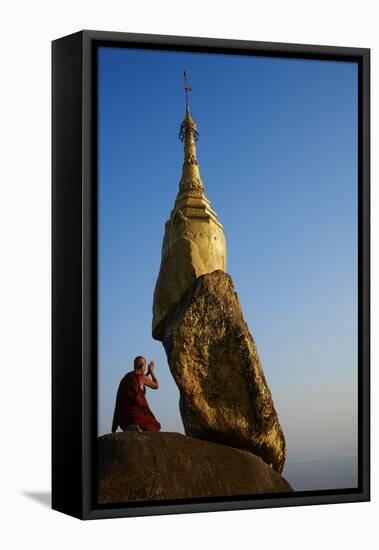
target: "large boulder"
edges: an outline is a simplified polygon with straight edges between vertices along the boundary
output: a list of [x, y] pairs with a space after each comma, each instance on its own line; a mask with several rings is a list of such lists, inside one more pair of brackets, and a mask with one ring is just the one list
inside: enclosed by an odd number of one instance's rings
[[243, 318], [241, 306], [230, 276], [221, 270], [200, 276], [185, 294], [165, 324], [163, 341], [170, 369], [180, 392], [179, 405], [186, 435], [247, 450], [259, 456], [276, 471], [282, 472], [286, 454], [284, 437], [265, 378], [254, 341]]
[[261, 493], [274, 493], [291, 492], [292, 489], [285, 479], [271, 469], [259, 458], [248, 452], [217, 444], [188, 437], [178, 433], [124, 432], [102, 436], [98, 440], [98, 504], [106, 504], [133, 501], [160, 500], [247, 495]]

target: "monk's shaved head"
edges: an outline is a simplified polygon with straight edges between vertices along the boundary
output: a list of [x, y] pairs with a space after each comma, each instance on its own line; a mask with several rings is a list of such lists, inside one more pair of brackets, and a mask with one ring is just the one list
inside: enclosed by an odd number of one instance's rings
[[146, 359], [142, 356], [136, 356], [134, 360], [134, 370], [139, 370], [144, 369], [142, 368], [146, 366]]

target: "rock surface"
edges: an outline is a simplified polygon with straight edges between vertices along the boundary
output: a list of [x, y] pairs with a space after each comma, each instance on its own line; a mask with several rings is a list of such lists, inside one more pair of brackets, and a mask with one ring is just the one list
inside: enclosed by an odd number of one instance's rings
[[285, 441], [274, 406], [271, 394], [264, 376], [254, 341], [243, 318], [240, 303], [230, 276], [218, 269], [212, 273], [200, 276], [186, 293], [175, 310], [166, 322], [163, 341], [170, 369], [180, 392], [179, 405], [186, 435], [247, 450], [259, 456], [278, 473], [282, 472], [286, 455]]
[[98, 503], [102, 504], [135, 501], [180, 499], [242, 495], [261, 493], [292, 492], [292, 489], [285, 479], [271, 469], [259, 458], [248, 452], [170, 432], [150, 433], [123, 432], [99, 437], [98, 442], [99, 474]]

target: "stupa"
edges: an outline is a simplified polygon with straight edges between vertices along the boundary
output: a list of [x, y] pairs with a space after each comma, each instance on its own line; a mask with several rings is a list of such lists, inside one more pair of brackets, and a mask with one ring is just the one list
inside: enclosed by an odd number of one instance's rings
[[223, 227], [205, 194], [205, 189], [200, 174], [196, 151], [196, 145], [199, 135], [196, 123], [190, 111], [189, 104], [189, 94], [192, 90], [188, 83], [186, 70], [184, 72], [184, 86], [186, 100], [185, 115], [180, 127], [179, 136], [180, 141], [184, 143], [184, 160], [178, 193], [170, 217], [166, 222], [161, 254], [161, 265], [154, 293], [153, 308], [152, 334], [155, 339], [162, 340], [165, 320], [178, 304], [184, 294], [199, 276], [219, 269], [226, 272], [226, 245]]

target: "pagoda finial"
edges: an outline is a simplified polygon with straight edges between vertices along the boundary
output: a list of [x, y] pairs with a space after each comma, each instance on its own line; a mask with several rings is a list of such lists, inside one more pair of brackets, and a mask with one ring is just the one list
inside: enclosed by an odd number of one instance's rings
[[188, 72], [184, 69], [184, 79], [183, 88], [185, 89], [186, 99], [186, 108], [185, 117], [181, 125], [179, 134], [179, 138], [182, 142], [186, 140], [191, 139], [197, 142], [199, 134], [197, 130], [196, 124], [191, 115], [189, 107], [189, 99], [188, 94], [193, 91], [188, 82]]
[[185, 115], [180, 127], [179, 136], [180, 141], [184, 143], [184, 160], [182, 177], [180, 181], [180, 190], [191, 189], [203, 190], [203, 184], [200, 177], [198, 162], [196, 156], [196, 146], [195, 144], [199, 135], [196, 124], [189, 109], [188, 93], [192, 91], [192, 89], [188, 83], [188, 74], [186, 70], [184, 70], [184, 79], [183, 88], [185, 89], [186, 97], [186, 110]]
[[185, 89], [186, 99], [186, 113], [189, 112], [189, 98], [188, 94], [193, 91], [188, 82], [188, 74], [187, 70], [184, 70], [184, 79], [183, 88]]

